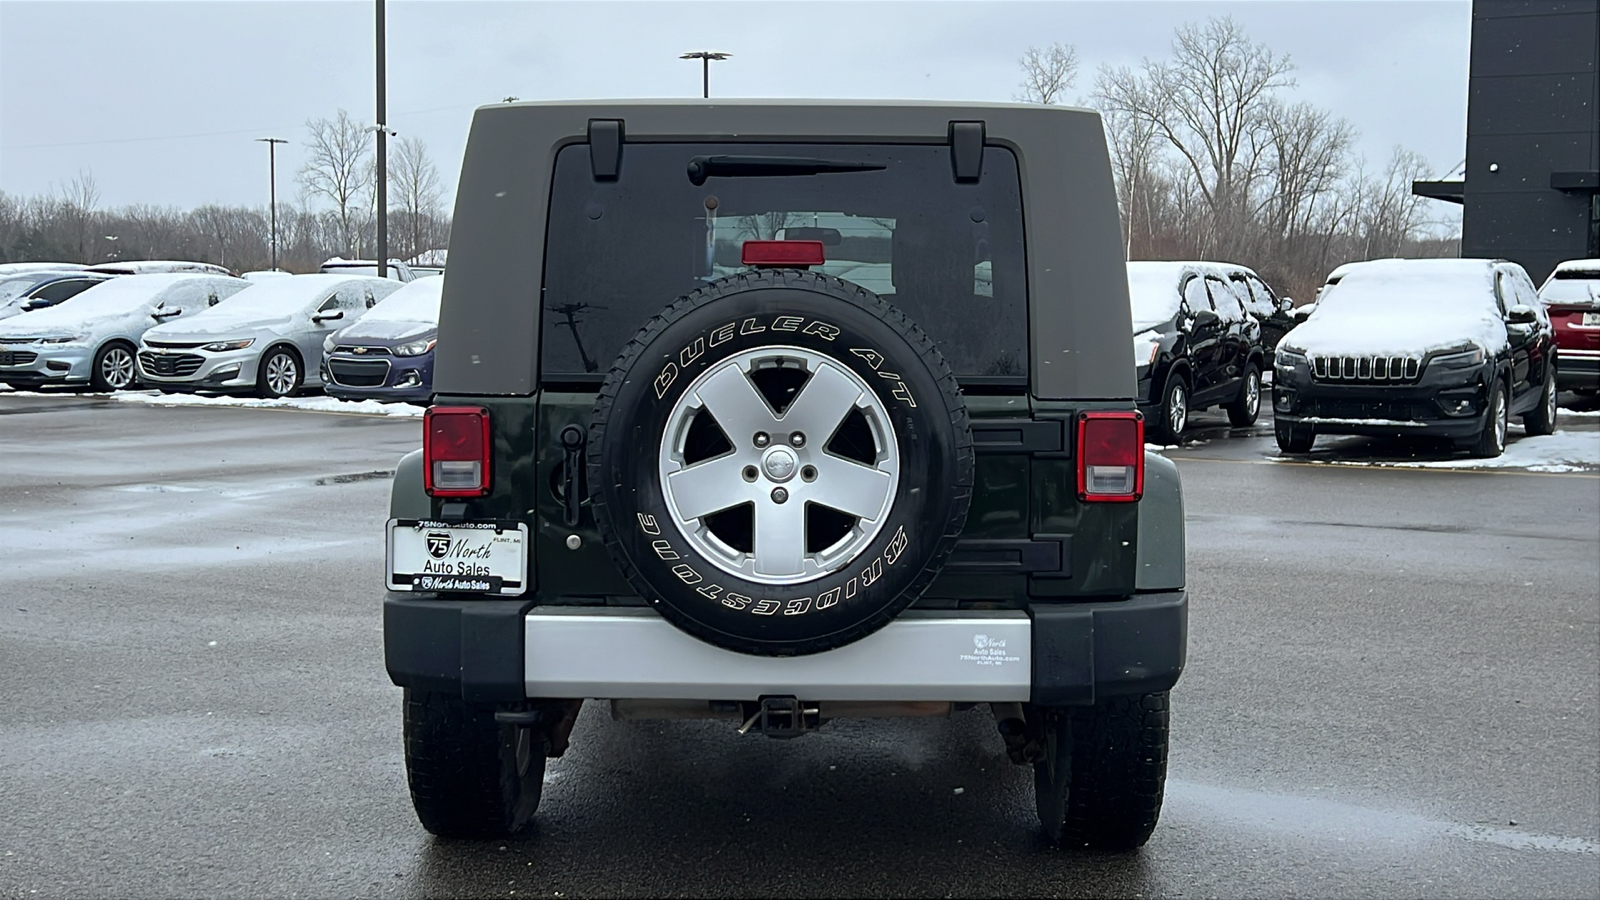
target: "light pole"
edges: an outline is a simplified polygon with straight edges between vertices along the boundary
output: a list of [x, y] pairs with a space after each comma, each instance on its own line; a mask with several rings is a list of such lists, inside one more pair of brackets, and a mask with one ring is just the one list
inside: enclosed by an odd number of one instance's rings
[[381, 278], [387, 277], [388, 236], [387, 231], [387, 154], [386, 95], [385, 0], [375, 0], [376, 10], [376, 161], [377, 171], [376, 176], [377, 276]]
[[709, 62], [715, 60], [720, 61], [729, 58], [731, 54], [722, 52], [704, 51], [696, 51], [681, 55], [679, 59], [701, 59], [703, 66], [703, 98], [709, 98]]
[[283, 139], [269, 137], [256, 139], [257, 142], [266, 142], [269, 146], [269, 203], [271, 258], [271, 270], [278, 270], [278, 245], [276, 221], [275, 184], [275, 145], [288, 143]]

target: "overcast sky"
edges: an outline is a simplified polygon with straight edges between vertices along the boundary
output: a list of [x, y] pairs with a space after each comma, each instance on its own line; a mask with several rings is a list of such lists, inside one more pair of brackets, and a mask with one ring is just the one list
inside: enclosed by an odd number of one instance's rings
[[[1470, 13], [1469, 0], [1319, 0], [1315, 2], [911, 2], [484, 2], [480, 0], [388, 3], [389, 124], [403, 135], [424, 139], [452, 195], [472, 108], [511, 95], [524, 99], [690, 97], [700, 92], [700, 64], [677, 59], [684, 50], [711, 49], [734, 54], [712, 66], [712, 96], [1009, 100], [1019, 87], [1018, 57], [1027, 46], [1059, 41], [1076, 46], [1082, 66], [1069, 98], [1088, 96], [1098, 67], [1166, 57], [1175, 25], [1231, 14], [1254, 39], [1293, 57], [1299, 86], [1289, 96], [1318, 104], [1351, 121], [1361, 134], [1359, 147], [1373, 167], [1381, 166], [1396, 143], [1422, 153], [1442, 176], [1464, 156]], [[0, 0], [0, 190], [21, 196], [49, 192], [83, 170], [94, 173], [104, 206], [144, 203], [188, 207], [210, 203], [266, 205], [268, 152], [256, 137], [286, 137], [278, 158], [280, 198], [294, 198], [307, 118], [332, 117], [341, 106], [366, 123], [374, 116], [373, 3], [200, 0], [185, 3]]]

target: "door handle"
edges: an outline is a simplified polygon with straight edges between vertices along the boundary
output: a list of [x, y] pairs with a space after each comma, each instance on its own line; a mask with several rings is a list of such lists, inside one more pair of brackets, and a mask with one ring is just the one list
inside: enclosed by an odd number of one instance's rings
[[563, 467], [563, 498], [564, 504], [563, 519], [566, 526], [575, 527], [579, 524], [581, 515], [582, 453], [586, 438], [584, 430], [572, 424], [562, 430], [560, 437], [564, 452]]

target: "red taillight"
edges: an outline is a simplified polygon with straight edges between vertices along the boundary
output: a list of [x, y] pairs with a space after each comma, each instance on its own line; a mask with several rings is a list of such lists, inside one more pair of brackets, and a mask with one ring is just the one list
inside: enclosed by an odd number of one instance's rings
[[742, 243], [742, 264], [746, 266], [806, 267], [825, 264], [824, 244], [820, 241], [802, 240], [749, 240]]
[[1136, 412], [1092, 411], [1081, 413], [1078, 418], [1077, 453], [1079, 464], [1079, 499], [1086, 502], [1137, 502], [1142, 495], [1144, 468], [1144, 428], [1142, 415]]
[[490, 491], [490, 453], [491, 443], [488, 410], [477, 407], [431, 407], [425, 411], [423, 448], [425, 490], [431, 496], [440, 497], [482, 496]]

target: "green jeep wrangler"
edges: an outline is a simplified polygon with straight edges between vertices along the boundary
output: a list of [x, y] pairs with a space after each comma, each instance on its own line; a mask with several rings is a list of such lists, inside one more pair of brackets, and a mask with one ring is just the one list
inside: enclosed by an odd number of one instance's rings
[[1168, 695], [1186, 659], [1186, 607], [1182, 494], [1174, 464], [1145, 450], [1135, 395], [1127, 280], [1102, 121], [1091, 111], [1007, 104], [694, 101], [500, 104], [477, 111], [462, 167], [440, 323], [434, 402], [425, 419], [423, 448], [402, 460], [393, 485], [384, 622], [387, 671], [404, 692], [405, 749], [411, 795], [424, 828], [443, 836], [502, 836], [526, 829], [540, 800], [545, 758], [563, 754], [583, 700], [605, 701], [618, 719], [726, 718], [730, 733], [796, 737], [843, 716], [932, 716], [987, 704], [1011, 760], [1034, 767], [1039, 818], [1060, 845], [1129, 850], [1148, 840], [1161, 808], [1168, 740]]

